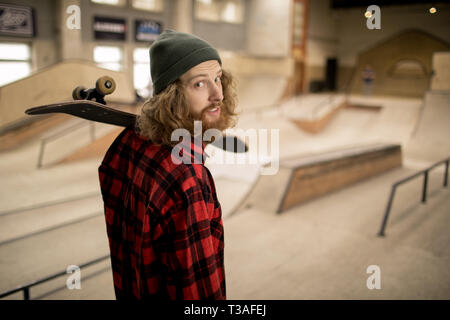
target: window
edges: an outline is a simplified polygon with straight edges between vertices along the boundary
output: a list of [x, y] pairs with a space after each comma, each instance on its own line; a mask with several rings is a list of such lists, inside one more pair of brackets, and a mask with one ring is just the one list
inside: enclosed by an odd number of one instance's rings
[[30, 46], [26, 44], [14, 43], [0, 43], [0, 87], [6, 84], [28, 76], [31, 72], [31, 61]]
[[125, 6], [126, 2], [126, 0], [91, 0], [91, 2], [95, 3], [108, 5], [121, 6]]
[[150, 70], [149, 48], [136, 48], [133, 53], [134, 66], [133, 73], [134, 87], [139, 95], [144, 98], [148, 98], [152, 93], [152, 82]]
[[219, 22], [236, 23], [238, 24], [243, 22], [244, 10], [244, 5], [242, 0], [195, 0], [195, 17], [200, 20], [215, 22]]
[[164, 5], [163, 0], [133, 0], [132, 3], [132, 7], [137, 9], [151, 11], [163, 11], [163, 9]]
[[97, 64], [100, 67], [116, 71], [120, 71], [122, 68], [122, 51], [120, 47], [108, 46], [98, 46], [94, 48], [94, 60]]

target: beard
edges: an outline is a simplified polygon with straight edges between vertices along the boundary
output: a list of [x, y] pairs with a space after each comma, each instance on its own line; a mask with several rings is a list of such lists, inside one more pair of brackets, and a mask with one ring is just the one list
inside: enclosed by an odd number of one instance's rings
[[[209, 129], [216, 129], [222, 132], [223, 131], [228, 128], [229, 119], [224, 106], [223, 103], [218, 104], [213, 104], [206, 107], [198, 114], [191, 115], [190, 117], [192, 121], [196, 120], [202, 122], [202, 135]], [[220, 110], [219, 116], [216, 120], [211, 120], [207, 119], [207, 111], [219, 106]]]

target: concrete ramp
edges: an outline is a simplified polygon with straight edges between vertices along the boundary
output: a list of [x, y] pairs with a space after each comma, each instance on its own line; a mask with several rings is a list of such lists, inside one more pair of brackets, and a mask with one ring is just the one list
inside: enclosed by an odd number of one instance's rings
[[305, 95], [292, 98], [285, 102], [281, 107], [285, 115], [299, 128], [303, 131], [308, 133], [317, 134], [322, 133], [333, 121], [341, 110], [348, 109], [363, 111], [369, 111], [374, 113], [382, 111], [382, 106], [358, 102], [352, 102], [342, 94], [317, 94], [315, 95]]
[[91, 143], [79, 149], [61, 160], [57, 164], [69, 163], [75, 161], [79, 161], [97, 157], [100, 158], [104, 157], [109, 147], [120, 133], [124, 129], [122, 128], [116, 129]]
[[40, 135], [44, 133], [48, 130], [61, 124], [71, 118], [71, 116], [63, 114], [56, 114], [50, 115], [36, 116], [36, 120], [16, 128], [7, 131], [2, 134], [0, 132], [0, 152], [11, 150], [18, 147], [23, 144], [30, 141], [30, 140], [35, 139]]
[[[96, 129], [100, 133], [96, 139], [72, 151], [53, 164], [60, 164], [67, 163], [95, 158], [103, 158], [108, 148], [119, 134], [124, 128], [116, 126], [99, 123], [95, 123]], [[136, 105], [122, 105], [110, 104], [109, 107], [125, 112], [139, 114], [140, 112], [140, 106]]]
[[292, 78], [293, 66], [293, 59], [289, 57], [268, 58], [258, 57], [248, 55], [225, 52], [221, 52], [223, 67], [232, 73], [236, 81], [239, 104], [239, 108], [242, 112], [255, 111], [276, 105], [285, 97], [287, 88]]
[[434, 162], [439, 161], [450, 156], [450, 51], [434, 52], [432, 61], [433, 75], [431, 81], [430, 91], [426, 92], [420, 114], [418, 123], [412, 136], [405, 149], [407, 155], [417, 159]]
[[246, 112], [249, 111], [253, 111], [262, 108], [272, 107], [279, 103], [285, 91], [288, 81], [287, 77], [275, 75], [257, 75], [253, 76], [243, 76], [238, 79], [238, 89], [239, 105], [242, 110]]
[[406, 147], [407, 154], [414, 158], [432, 161], [437, 161], [450, 156], [450, 91], [431, 91], [426, 94], [418, 125], [412, 137]]
[[285, 159], [280, 162], [280, 169], [276, 175], [260, 176], [248, 197], [243, 203], [239, 210], [255, 207], [270, 212], [280, 213], [299, 204], [318, 197], [394, 168], [402, 166], [401, 145], [385, 144], [374, 144], [338, 150], [296, 158]]
[[24, 114], [25, 110], [31, 107], [59, 102], [72, 100], [72, 92], [75, 87], [80, 86], [84, 86], [90, 88], [95, 86], [95, 81], [100, 77], [105, 75], [110, 76], [116, 81], [116, 88], [115, 92], [105, 98], [108, 101], [112, 101], [122, 103], [133, 103], [135, 99], [134, 90], [125, 73], [113, 71], [98, 67], [93, 63], [85, 61], [65, 61], [46, 68], [25, 78], [6, 85], [0, 88], [0, 130], [5, 131], [10, 128], [14, 128], [25, 122], [29, 121], [30, 117]]

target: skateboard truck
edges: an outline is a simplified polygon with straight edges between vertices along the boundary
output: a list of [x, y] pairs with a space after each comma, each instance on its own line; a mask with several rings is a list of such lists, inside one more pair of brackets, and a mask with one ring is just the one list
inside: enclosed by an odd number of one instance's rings
[[94, 100], [99, 103], [106, 105], [104, 98], [104, 96], [113, 93], [116, 87], [116, 83], [115, 83], [114, 79], [108, 76], [101, 76], [96, 82], [95, 88], [86, 89], [86, 88], [82, 86], [78, 86], [73, 90], [72, 94], [73, 100]]

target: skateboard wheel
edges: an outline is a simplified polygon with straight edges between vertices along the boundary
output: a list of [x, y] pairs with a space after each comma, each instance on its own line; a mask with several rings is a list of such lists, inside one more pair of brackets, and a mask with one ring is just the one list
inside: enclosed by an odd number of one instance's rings
[[79, 86], [75, 88], [72, 93], [72, 96], [74, 100], [82, 100], [86, 98], [85, 87], [81, 86]]
[[96, 88], [98, 92], [104, 95], [107, 95], [113, 93], [116, 87], [116, 83], [115, 83], [114, 79], [108, 76], [101, 76], [96, 82]]

